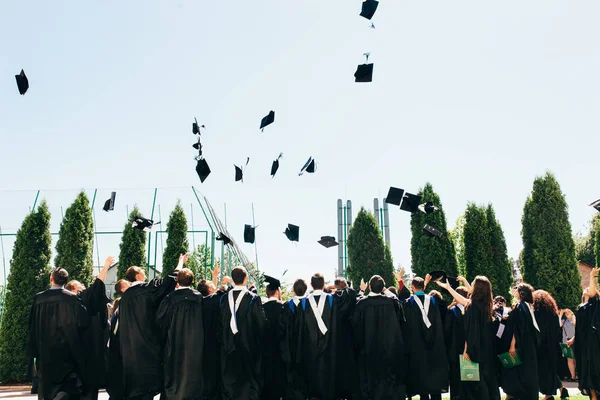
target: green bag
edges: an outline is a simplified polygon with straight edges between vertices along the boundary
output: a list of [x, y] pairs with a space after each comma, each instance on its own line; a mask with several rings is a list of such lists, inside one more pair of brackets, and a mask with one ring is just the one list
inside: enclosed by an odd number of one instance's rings
[[570, 347], [565, 343], [560, 343], [561, 350], [564, 357], [566, 358], [575, 359], [574, 351], [572, 347]]
[[508, 352], [502, 354], [498, 356], [504, 368], [512, 368], [516, 366], [521, 365], [522, 363], [519, 357], [518, 352], [514, 357]]
[[479, 364], [471, 361], [465, 360], [461, 354], [459, 357], [461, 377], [461, 381], [480, 381], [480, 375]]

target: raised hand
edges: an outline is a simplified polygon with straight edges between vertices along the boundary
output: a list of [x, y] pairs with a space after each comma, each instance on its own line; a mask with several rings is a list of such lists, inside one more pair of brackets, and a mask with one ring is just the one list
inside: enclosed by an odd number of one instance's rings
[[403, 281], [404, 272], [404, 268], [400, 268], [399, 272], [398, 272], [394, 274], [397, 281], [398, 282]]
[[360, 288], [360, 290], [364, 292], [367, 288], [367, 284], [364, 281], [364, 279], [361, 279]]
[[228, 276], [224, 276], [222, 279], [222, 284], [228, 285], [226, 284], [232, 284], [233, 282], [232, 278]]
[[448, 284], [447, 280], [444, 282], [443, 283], [441, 279], [437, 281], [436, 280], [437, 285], [438, 285], [443, 288], [446, 289], [448, 288]]

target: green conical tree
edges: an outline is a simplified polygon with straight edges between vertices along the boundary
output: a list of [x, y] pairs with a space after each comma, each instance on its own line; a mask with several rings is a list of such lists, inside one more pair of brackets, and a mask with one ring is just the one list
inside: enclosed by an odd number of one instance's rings
[[89, 200], [86, 194], [82, 190], [70, 207], [66, 211], [59, 232], [59, 238], [56, 247], [57, 254], [55, 260], [55, 266], [64, 268], [68, 271], [70, 280], [77, 280], [87, 286], [91, 285], [93, 278], [93, 256], [94, 228], [92, 212]]
[[579, 304], [581, 292], [580, 286], [581, 278], [576, 264], [575, 249], [566, 200], [554, 175], [546, 172], [546, 176], [535, 178], [532, 192], [525, 204], [522, 220], [523, 260], [523, 279], [538, 289], [544, 289], [552, 294], [561, 308], [574, 308]]
[[123, 232], [120, 245], [118, 272], [118, 279], [123, 279], [128, 268], [132, 266], [137, 266], [146, 269], [146, 273], [148, 276], [146, 253], [146, 232], [132, 227], [132, 223], [136, 217], [143, 217], [136, 205], [129, 216], [128, 221], [125, 226]]
[[466, 277], [470, 282], [476, 275], [484, 275], [490, 278], [489, 273], [490, 260], [489, 255], [490, 242], [488, 232], [486, 212], [485, 208], [477, 205], [473, 203], [469, 203], [465, 213], [464, 240], [464, 244], [466, 267]]
[[458, 216], [455, 226], [450, 233], [450, 238], [452, 242], [455, 249], [457, 262], [458, 275], [465, 276], [466, 278], [466, 263], [464, 247], [464, 234], [465, 216], [463, 215], [459, 217]]
[[[428, 273], [434, 270], [445, 270], [448, 276], [456, 276], [458, 271], [455, 250], [447, 229], [446, 218], [440, 198], [434, 191], [431, 183], [426, 183], [425, 187], [417, 193], [422, 196], [422, 203], [429, 201], [433, 202], [440, 210], [433, 213], [427, 214], [420, 212], [414, 213], [411, 218], [411, 229], [412, 233], [411, 244], [412, 271], [418, 276], [423, 277]], [[423, 228], [427, 223], [442, 232], [442, 238], [430, 236], [423, 231]]]
[[180, 254], [186, 254], [189, 250], [189, 244], [187, 238], [187, 232], [188, 226], [183, 207], [179, 201], [170, 215], [166, 230], [167, 232], [166, 248], [163, 254], [162, 275], [165, 276], [170, 273], [176, 268]]
[[374, 275], [381, 275], [388, 287], [396, 284], [394, 272], [393, 262], [389, 246], [385, 245], [380, 229], [374, 216], [362, 206], [349, 232], [347, 241], [349, 264], [347, 272], [348, 277], [351, 281], [354, 288], [358, 288], [362, 278], [366, 283]]
[[489, 263], [487, 276], [492, 283], [494, 294], [504, 296], [510, 304], [512, 296], [510, 290], [513, 282], [512, 273], [512, 262], [509, 260], [505, 238], [502, 228], [496, 216], [493, 206], [489, 204], [486, 210], [487, 224], [489, 239]]
[[46, 202], [42, 201], [38, 208], [27, 216], [17, 234], [13, 250], [13, 256], [10, 262], [10, 274], [8, 278], [4, 312], [0, 329], [0, 382], [5, 383], [27, 381], [28, 365], [27, 353], [29, 313], [35, 294], [48, 288], [51, 252], [50, 215]]

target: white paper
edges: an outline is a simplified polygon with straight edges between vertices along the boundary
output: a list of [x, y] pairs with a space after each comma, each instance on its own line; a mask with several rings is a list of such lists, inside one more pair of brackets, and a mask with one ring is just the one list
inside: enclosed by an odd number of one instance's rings
[[502, 338], [503, 332], [504, 334], [505, 326], [504, 324], [500, 324], [497, 332], [496, 335], [498, 338]]

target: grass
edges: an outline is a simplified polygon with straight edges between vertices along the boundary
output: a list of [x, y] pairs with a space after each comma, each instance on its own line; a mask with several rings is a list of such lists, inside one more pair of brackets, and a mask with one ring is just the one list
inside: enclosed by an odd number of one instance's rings
[[[576, 395], [571, 395], [569, 398], [569, 400], [589, 400], [589, 397], [578, 394]], [[555, 399], [560, 399], [560, 396], [554, 396]], [[544, 396], [543, 396], [538, 397], [543, 400]], [[502, 399], [504, 400], [506, 397], [503, 396]]]

